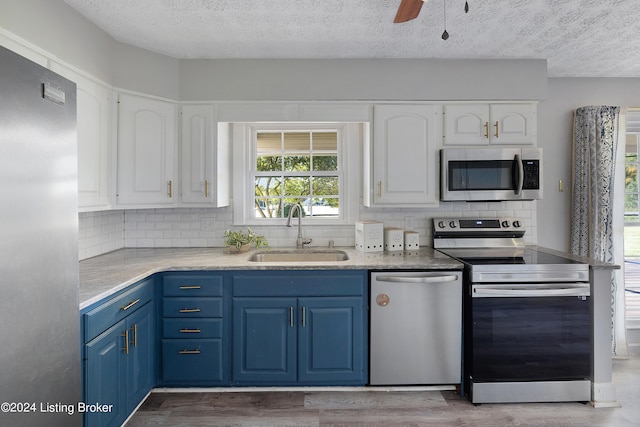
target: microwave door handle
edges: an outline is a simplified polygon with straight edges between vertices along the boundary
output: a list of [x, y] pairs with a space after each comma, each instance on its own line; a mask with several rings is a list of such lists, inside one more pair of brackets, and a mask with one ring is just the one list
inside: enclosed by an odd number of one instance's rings
[[524, 169], [522, 160], [520, 155], [516, 153], [514, 160], [516, 167], [514, 171], [514, 180], [515, 186], [514, 195], [520, 195], [522, 191], [524, 183]]

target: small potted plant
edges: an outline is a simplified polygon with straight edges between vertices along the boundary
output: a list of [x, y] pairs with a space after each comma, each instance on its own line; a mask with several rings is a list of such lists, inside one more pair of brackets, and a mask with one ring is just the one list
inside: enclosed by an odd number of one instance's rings
[[224, 244], [229, 247], [229, 252], [245, 252], [250, 249], [251, 245], [255, 245], [256, 249], [262, 246], [268, 247], [268, 242], [264, 236], [256, 234], [251, 228], [247, 227], [247, 231], [246, 233], [241, 230], [226, 230], [224, 234], [225, 239]]

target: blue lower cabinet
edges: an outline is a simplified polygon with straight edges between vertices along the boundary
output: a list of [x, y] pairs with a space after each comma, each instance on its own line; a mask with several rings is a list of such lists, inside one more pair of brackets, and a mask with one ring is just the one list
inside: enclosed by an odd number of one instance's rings
[[233, 380], [238, 383], [253, 384], [287, 384], [296, 383], [297, 353], [296, 343], [297, 339], [295, 317], [297, 305], [297, 300], [293, 298], [240, 298], [233, 301], [234, 324], [233, 345], [234, 362], [233, 367]]
[[155, 358], [154, 307], [152, 303], [148, 302], [85, 345], [86, 362], [84, 375], [85, 381], [85, 396], [83, 402], [89, 404], [108, 405], [108, 410], [97, 412], [86, 412], [85, 425], [91, 427], [120, 426], [144, 398], [155, 384]]
[[368, 380], [368, 344], [366, 282], [366, 272], [315, 272], [277, 272], [245, 273], [234, 276], [233, 319], [233, 384], [240, 385], [365, 385]]
[[153, 304], [149, 303], [131, 315], [127, 321], [127, 326], [129, 329], [129, 352], [127, 359], [127, 365], [128, 413], [131, 413], [155, 385], [156, 381], [156, 377], [155, 372], [156, 366], [155, 362], [157, 349], [156, 342], [157, 341], [154, 324], [155, 318], [155, 308]]
[[228, 338], [231, 324], [225, 317], [224, 313], [230, 309], [230, 299], [225, 299], [225, 276], [219, 273], [195, 272], [171, 272], [162, 275], [162, 303], [161, 376], [160, 385], [172, 387], [217, 386], [228, 385], [230, 376], [230, 363]]
[[298, 329], [299, 344], [298, 349], [298, 381], [305, 383], [333, 385], [342, 384], [363, 384], [367, 382], [365, 361], [367, 356], [367, 350], [365, 346], [365, 332], [363, 317], [365, 313], [361, 297], [319, 298], [302, 298], [298, 301], [301, 308], [302, 322]]
[[112, 405], [109, 411], [103, 413], [91, 412], [85, 414], [85, 426], [95, 427], [118, 426], [127, 418], [126, 392], [127, 388], [126, 366], [127, 360], [122, 350], [125, 344], [125, 339], [122, 335], [126, 328], [124, 319], [88, 343], [85, 347], [87, 360], [85, 367], [85, 395], [83, 399], [85, 403], [92, 404], [96, 403]]

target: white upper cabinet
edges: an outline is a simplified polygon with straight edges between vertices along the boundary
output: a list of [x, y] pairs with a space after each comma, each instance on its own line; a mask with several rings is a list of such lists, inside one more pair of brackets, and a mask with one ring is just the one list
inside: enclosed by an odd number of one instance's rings
[[177, 104], [159, 99], [122, 93], [119, 95], [118, 114], [117, 163], [117, 205], [122, 208], [135, 207], [157, 207], [177, 205], [178, 196], [177, 169]]
[[215, 207], [229, 206], [230, 189], [229, 184], [230, 180], [229, 159], [230, 150], [228, 137], [218, 138], [218, 129], [216, 117], [216, 106], [212, 104], [182, 105], [182, 125], [181, 153], [181, 191], [180, 204], [193, 206], [197, 205]]
[[[437, 190], [438, 166], [437, 168], [438, 143], [442, 131], [439, 105], [374, 105], [374, 126], [373, 143], [371, 152], [364, 155], [373, 160], [369, 179], [365, 179], [369, 186], [364, 197], [364, 206], [425, 207], [437, 206], [439, 202]], [[370, 169], [365, 166], [365, 174]]]
[[51, 70], [75, 82], [77, 86], [77, 129], [78, 151], [78, 198], [80, 211], [90, 211], [106, 209], [110, 209], [109, 190], [109, 164], [111, 121], [111, 89], [77, 72], [52, 61]]
[[444, 145], [464, 145], [468, 146], [493, 144], [494, 145], [532, 145], [536, 143], [537, 116], [535, 103], [518, 103], [484, 104], [448, 104], [444, 106]]

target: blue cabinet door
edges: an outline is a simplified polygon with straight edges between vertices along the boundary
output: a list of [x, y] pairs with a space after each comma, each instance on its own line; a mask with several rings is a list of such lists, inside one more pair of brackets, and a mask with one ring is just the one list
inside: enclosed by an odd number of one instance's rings
[[85, 345], [87, 358], [85, 377], [86, 403], [91, 404], [98, 403], [112, 405], [111, 411], [100, 413], [86, 413], [86, 426], [96, 427], [120, 426], [128, 415], [126, 394], [127, 390], [126, 379], [126, 352], [125, 320], [122, 320]]
[[296, 360], [297, 356], [296, 327], [297, 299], [293, 298], [262, 298], [235, 298], [233, 302], [233, 319], [234, 323], [233, 344], [233, 350], [235, 357], [233, 369], [233, 382], [240, 384], [292, 384], [296, 382]]
[[[85, 425], [89, 427], [120, 426], [156, 383], [157, 338], [155, 331], [155, 305], [153, 301], [154, 279], [150, 278], [135, 285], [121, 294], [100, 304], [83, 314], [83, 332], [90, 335], [83, 335], [85, 356], [83, 376], [84, 391], [83, 402], [90, 404], [113, 405], [106, 412], [85, 412], [84, 417]], [[96, 336], [99, 330], [105, 331]]]
[[300, 298], [298, 302], [301, 320], [298, 326], [298, 336], [299, 340], [298, 351], [298, 379], [300, 383], [309, 384], [343, 384], [358, 385], [366, 384], [367, 376], [366, 361], [367, 357], [364, 301], [363, 297], [315, 297], [313, 298]]
[[154, 385], [155, 381], [154, 371], [155, 363], [155, 354], [154, 307], [152, 303], [148, 303], [127, 318], [127, 326], [129, 338], [129, 353], [127, 359], [127, 368], [128, 412], [131, 413], [144, 398]]

